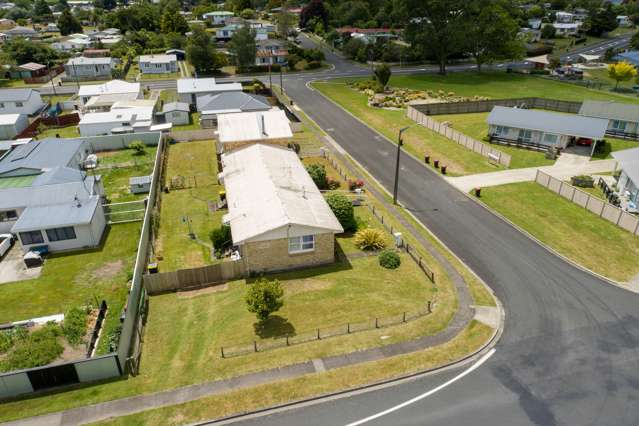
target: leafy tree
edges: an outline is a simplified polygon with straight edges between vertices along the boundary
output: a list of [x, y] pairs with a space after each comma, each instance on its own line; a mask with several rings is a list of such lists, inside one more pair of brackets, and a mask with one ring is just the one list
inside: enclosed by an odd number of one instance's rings
[[547, 24], [542, 27], [541, 32], [541, 37], [544, 39], [551, 39], [555, 38], [556, 34], [556, 29], [553, 25], [549, 24]]
[[134, 155], [144, 155], [146, 152], [146, 146], [143, 142], [139, 140], [135, 140], [128, 144], [127, 148], [132, 150], [135, 152]]
[[226, 64], [226, 60], [221, 54], [216, 51], [215, 46], [210, 35], [204, 28], [198, 26], [193, 29], [193, 34], [189, 37], [185, 51], [188, 60], [195, 68], [198, 73], [211, 73], [219, 69]]
[[257, 52], [257, 48], [255, 40], [255, 30], [251, 29], [248, 25], [244, 25], [234, 33], [229, 45], [230, 50], [235, 56], [236, 60], [236, 64], [240, 71], [246, 70], [255, 65], [255, 60]]
[[163, 13], [160, 24], [160, 28], [161, 32], [166, 34], [173, 33], [184, 34], [189, 31], [189, 27], [187, 22], [185, 18], [175, 10], [167, 10]]
[[240, 17], [244, 19], [253, 19], [256, 17], [256, 13], [255, 10], [248, 8], [246, 8], [239, 13]]
[[639, 31], [632, 36], [632, 37], [630, 41], [630, 47], [634, 50], [639, 50]]
[[58, 0], [55, 6], [55, 8], [56, 10], [61, 12], [69, 9], [69, 4], [68, 6], [67, 0]]
[[616, 82], [615, 87], [615, 91], [618, 87], [619, 83], [624, 81], [628, 81], [637, 76], [637, 71], [635, 67], [631, 64], [627, 62], [622, 61], [615, 64], [608, 65], [608, 76]]
[[[328, 24], [328, 18], [329, 16], [328, 11], [324, 4], [323, 0], [311, 0], [302, 10], [300, 16], [300, 25], [302, 28], [314, 30], [317, 21], [321, 22], [323, 26], [323, 28], [327, 28]], [[313, 21], [313, 25], [312, 27], [308, 24]], [[316, 22], [313, 18], [317, 18]]]
[[98, 9], [111, 10], [115, 9], [117, 5], [117, 0], [94, 0], [94, 7]]
[[74, 33], [78, 33], [82, 32], [82, 26], [78, 19], [71, 13], [70, 9], [66, 8], [68, 9], [63, 10], [58, 20], [57, 24], [60, 31], [61, 35], [66, 35]]
[[375, 80], [381, 85], [383, 89], [386, 89], [391, 76], [391, 68], [386, 64], [381, 64], [376, 66], [374, 70]]
[[156, 32], [159, 28], [160, 16], [158, 7], [149, 3], [140, 3], [131, 5], [127, 8], [121, 8], [113, 12], [106, 15], [104, 19], [104, 25], [108, 27], [114, 27], [119, 29], [124, 33], [131, 31], [138, 31], [143, 29]]
[[389, 249], [382, 251], [379, 255], [378, 259], [380, 266], [381, 266], [387, 269], [395, 269], [399, 267], [401, 263], [401, 259], [398, 254], [394, 251]]
[[528, 11], [528, 17], [531, 18], [538, 18], [536, 19], [542, 18], [545, 14], [545, 12], [542, 6], [538, 5], [533, 5]]
[[58, 58], [58, 53], [47, 44], [32, 41], [21, 38], [15, 38], [5, 43], [3, 47], [4, 52], [8, 53], [14, 63], [19, 64], [23, 64], [29, 62], [34, 62], [42, 64], [46, 64]]
[[604, 9], [593, 9], [584, 25], [587, 29], [587, 34], [598, 37], [604, 33], [612, 31], [618, 27], [618, 22], [616, 19], [617, 15], [613, 9], [611, 4], [609, 2]]
[[33, 7], [33, 17], [36, 22], [41, 22], [52, 19], [53, 15], [51, 10], [46, 0], [36, 0]]
[[251, 0], [233, 0], [228, 2], [230, 7], [236, 14], [240, 14], [243, 10], [248, 9], [252, 9], [253, 6]]
[[277, 27], [278, 32], [281, 37], [287, 37], [291, 31], [293, 27], [295, 20], [294, 15], [289, 12], [286, 5], [284, 6], [281, 12], [278, 13], [276, 17]]
[[251, 285], [246, 294], [245, 299], [247, 306], [249, 312], [254, 313], [260, 321], [265, 321], [271, 313], [278, 311], [283, 305], [283, 297], [284, 293], [279, 281], [275, 280], [268, 281], [264, 279], [260, 279]]
[[556, 69], [560, 67], [561, 65], [561, 61], [559, 57], [554, 55], [553, 56], [549, 56], [549, 62], [548, 67], [551, 69]]
[[353, 232], [357, 230], [357, 224], [354, 215], [353, 205], [349, 198], [342, 194], [333, 193], [326, 196], [326, 201], [343, 228], [345, 232]]

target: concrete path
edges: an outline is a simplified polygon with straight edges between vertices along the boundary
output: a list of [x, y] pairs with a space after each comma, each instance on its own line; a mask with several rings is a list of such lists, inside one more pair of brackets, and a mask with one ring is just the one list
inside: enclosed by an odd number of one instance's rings
[[582, 156], [570, 154], [562, 154], [559, 159], [564, 158], [562, 161], [558, 160], [554, 165], [550, 166], [536, 167], [517, 169], [511, 169], [494, 172], [476, 174], [458, 177], [446, 177], [446, 180], [454, 186], [464, 192], [468, 192], [477, 187], [488, 187], [520, 182], [533, 181], [538, 169], [558, 179], [567, 180], [573, 176], [583, 174], [594, 174], [608, 172], [612, 171], [615, 166], [615, 160], [611, 159], [594, 161], [584, 161]]

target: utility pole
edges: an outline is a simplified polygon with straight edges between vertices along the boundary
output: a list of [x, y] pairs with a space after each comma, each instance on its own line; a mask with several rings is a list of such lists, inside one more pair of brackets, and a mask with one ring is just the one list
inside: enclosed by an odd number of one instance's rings
[[283, 75], [282, 66], [280, 66], [280, 91], [282, 95], [284, 93], [283, 86]]
[[397, 204], [398, 191], [399, 179], [399, 173], [400, 161], [401, 147], [403, 144], [402, 135], [405, 131], [409, 129], [410, 126], [399, 129], [397, 148], [396, 163], [393, 196], [393, 204]]
[[272, 79], [271, 68], [271, 64], [270, 62], [268, 66], [269, 78], [269, 88], [272, 92]]

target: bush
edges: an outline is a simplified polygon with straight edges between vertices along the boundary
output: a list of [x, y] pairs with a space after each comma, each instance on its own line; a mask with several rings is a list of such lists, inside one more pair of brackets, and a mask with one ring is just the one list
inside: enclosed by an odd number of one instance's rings
[[61, 328], [53, 322], [49, 322], [38, 330], [34, 331], [27, 336], [20, 340], [15, 342], [14, 348], [0, 364], [0, 371], [10, 371], [18, 369], [26, 369], [46, 365], [56, 360], [63, 353], [63, 346], [58, 342], [58, 338], [62, 333]]
[[354, 237], [354, 242], [357, 247], [362, 250], [380, 250], [385, 248], [386, 244], [383, 231], [373, 228], [366, 228], [357, 232]]
[[334, 190], [339, 189], [341, 185], [339, 181], [340, 180], [338, 180], [328, 177], [327, 180], [327, 186], [329, 190]]
[[378, 257], [380, 266], [381, 266], [387, 269], [395, 269], [399, 267], [401, 263], [401, 259], [397, 253], [391, 250], [385, 250], [380, 253]]
[[594, 187], [594, 180], [592, 176], [586, 175], [581, 175], [577, 176], [572, 176], [571, 181], [572, 185], [579, 187], [590, 188]]
[[79, 307], [73, 307], [65, 313], [62, 329], [64, 336], [71, 345], [77, 345], [81, 343], [87, 331], [87, 327], [86, 323], [87, 319], [87, 314], [85, 310]]
[[221, 256], [221, 250], [229, 244], [232, 240], [231, 230], [230, 226], [224, 225], [218, 228], [211, 231], [209, 235], [213, 245], [216, 252], [220, 251], [219, 255]]
[[260, 322], [266, 320], [270, 314], [279, 310], [283, 305], [282, 296], [283, 298], [283, 290], [278, 280], [269, 281], [264, 279], [260, 279], [250, 286], [245, 297], [246, 304], [249, 312], [255, 313]]
[[327, 202], [343, 228], [345, 232], [355, 232], [357, 229], [357, 224], [355, 220], [352, 202], [345, 195], [333, 193], [328, 195], [326, 199]]
[[14, 334], [13, 330], [7, 330], [5, 331], [0, 331], [0, 354], [6, 353], [7, 351], [13, 347], [14, 343]]
[[349, 178], [348, 182], [348, 186], [350, 191], [354, 191], [363, 187], [364, 185], [364, 181], [360, 179], [354, 180], [350, 180]]
[[325, 167], [320, 164], [311, 164], [306, 167], [306, 169], [316, 186], [320, 189], [327, 189], [328, 185]]
[[112, 352], [118, 351], [117, 350], [120, 338], [122, 331], [122, 327], [123, 326], [119, 325], [113, 329], [108, 335], [108, 341], [109, 351]]
[[146, 152], [146, 147], [142, 141], [132, 141], [128, 146], [128, 148], [133, 150], [135, 151], [135, 155], [144, 155]]
[[321, 68], [322, 64], [321, 62], [317, 61], [309, 61], [306, 69], [309, 70], [317, 69]]
[[294, 69], [298, 71], [303, 71], [307, 69], [308, 67], [308, 63], [306, 60], [302, 59], [296, 63]]

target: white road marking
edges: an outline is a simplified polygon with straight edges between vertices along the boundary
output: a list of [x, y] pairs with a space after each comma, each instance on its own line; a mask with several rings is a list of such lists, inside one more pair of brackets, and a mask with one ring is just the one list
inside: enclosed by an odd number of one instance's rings
[[441, 390], [466, 376], [481, 366], [485, 362], [495, 353], [495, 349], [492, 349], [487, 353], [476, 363], [468, 369], [441, 385], [414, 398], [376, 414], [352, 423], [347, 424], [346, 426], [358, 426], [389, 414], [421, 400]]

